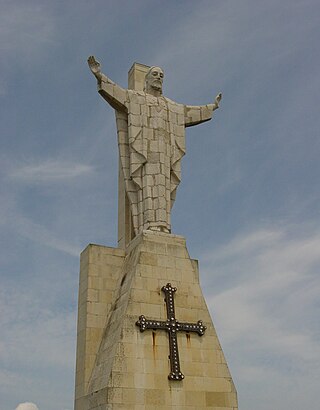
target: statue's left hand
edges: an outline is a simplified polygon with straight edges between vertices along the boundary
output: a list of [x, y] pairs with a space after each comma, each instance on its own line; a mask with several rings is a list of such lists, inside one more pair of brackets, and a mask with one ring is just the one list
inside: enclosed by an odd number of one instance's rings
[[100, 63], [96, 60], [94, 56], [89, 56], [88, 61], [87, 59], [89, 67], [92, 72], [98, 80], [101, 78], [101, 67]]
[[219, 106], [219, 104], [222, 98], [222, 94], [221, 92], [216, 96], [215, 101], [215, 103], [218, 108]]

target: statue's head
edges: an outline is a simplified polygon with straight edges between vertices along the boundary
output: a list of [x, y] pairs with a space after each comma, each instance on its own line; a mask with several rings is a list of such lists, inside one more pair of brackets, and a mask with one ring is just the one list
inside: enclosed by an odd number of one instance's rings
[[163, 70], [159, 67], [155, 66], [152, 66], [148, 71], [145, 77], [145, 84], [144, 91], [151, 94], [157, 93], [162, 94], [162, 86], [163, 82], [164, 74]]

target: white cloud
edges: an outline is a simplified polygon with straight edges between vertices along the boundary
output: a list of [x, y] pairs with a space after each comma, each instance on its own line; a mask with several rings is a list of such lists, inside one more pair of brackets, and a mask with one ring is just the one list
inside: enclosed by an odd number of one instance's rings
[[[1, 335], [0, 348], [0, 359], [2, 363], [0, 373], [0, 396], [3, 401], [7, 397], [34, 400], [43, 408], [47, 408], [46, 403], [55, 403], [57, 409], [64, 409], [72, 403], [71, 395], [73, 387], [73, 380], [75, 353], [76, 315], [75, 295], [77, 286], [75, 276], [69, 269], [59, 272], [61, 264], [55, 263], [49, 270], [47, 266], [43, 268], [43, 277], [35, 270], [32, 277], [18, 281], [3, 280], [0, 292], [0, 325], [3, 330]], [[48, 265], [53, 264], [50, 259]], [[64, 299], [67, 293], [68, 299]]]
[[30, 183], [45, 183], [57, 181], [67, 181], [82, 176], [87, 175], [93, 172], [93, 167], [89, 165], [56, 160], [47, 160], [38, 164], [24, 165], [11, 170], [8, 174], [9, 178], [19, 181]]
[[[264, 410], [271, 408], [307, 408], [316, 402], [319, 379], [320, 353], [319, 305], [320, 285], [319, 271], [320, 267], [320, 235], [315, 226], [284, 227], [279, 225], [238, 235], [225, 245], [206, 254], [200, 259], [202, 267], [201, 271], [207, 301], [238, 390], [240, 402], [244, 408]], [[282, 394], [286, 391], [293, 392], [288, 397]]]
[[33, 403], [29, 402], [24, 402], [26, 403], [22, 403], [17, 406], [15, 410], [39, 410], [37, 406]]
[[[38, 186], [42, 189], [44, 188], [48, 191], [42, 193], [43, 196], [48, 195], [49, 198], [45, 204], [48, 209], [53, 202], [51, 195], [56, 199], [61, 197], [61, 193], [68, 182], [73, 183], [68, 192], [70, 193], [76, 183], [88, 183], [88, 180], [84, 181], [86, 177], [90, 178], [94, 172], [94, 168], [90, 165], [86, 165], [75, 162], [60, 160], [48, 160], [35, 164], [25, 164], [18, 166], [4, 159], [2, 166], [2, 172], [4, 181], [3, 188], [6, 184], [10, 188], [2, 191], [2, 205], [0, 209], [0, 224], [8, 229], [9, 233], [15, 233], [36, 243], [63, 252], [72, 256], [78, 256], [81, 250], [76, 243], [67, 239], [69, 234], [65, 232], [65, 224], [67, 211], [64, 209], [57, 213], [59, 218], [56, 218], [55, 224], [48, 223], [46, 226], [40, 222], [37, 216], [26, 216], [22, 206], [24, 193], [23, 189]], [[67, 205], [68, 197], [66, 196], [65, 202]], [[62, 206], [58, 202], [56, 206]], [[71, 225], [69, 219], [67, 224]]]
[[34, 222], [32, 220], [17, 213], [12, 212], [7, 214], [5, 219], [1, 221], [0, 219], [0, 223], [10, 225], [12, 231], [16, 231], [20, 235], [34, 242], [62, 252], [70, 255], [78, 257], [80, 253], [81, 249], [71, 243], [60, 237], [56, 236], [53, 232], [42, 225]]
[[[70, 274], [65, 273], [63, 283], [52, 283], [49, 291], [45, 288], [47, 281], [36, 281], [31, 288], [23, 285], [15, 288], [7, 284], [3, 284], [0, 294], [0, 306], [2, 313], [0, 323], [3, 329], [0, 347], [0, 357], [3, 364], [10, 367], [11, 362], [19, 363], [23, 369], [32, 368], [39, 371], [44, 368], [49, 373], [59, 367], [65, 369], [73, 369], [74, 360], [76, 315], [75, 307], [70, 301], [62, 306], [61, 297], [67, 287], [70, 293], [75, 281], [70, 279]], [[0, 374], [1, 386], [11, 386], [23, 376], [9, 371], [9, 373]]]
[[277, 241], [281, 240], [284, 234], [280, 231], [276, 230], [265, 229], [261, 229], [250, 233], [241, 235], [234, 238], [227, 244], [219, 248], [213, 252], [208, 253], [204, 255], [205, 262], [215, 263], [220, 260], [227, 261], [228, 263], [236, 257], [246, 258], [248, 254], [252, 254], [256, 255], [256, 251], [260, 249], [267, 249], [271, 246]]
[[229, 346], [250, 346], [250, 352], [280, 356], [289, 360], [320, 361], [320, 350], [318, 337], [319, 325], [310, 321], [316, 310], [320, 291], [320, 282], [318, 273], [320, 266], [320, 233], [311, 233], [293, 237], [283, 229], [261, 229], [251, 233], [240, 235], [221, 248], [209, 253], [204, 256], [206, 281], [215, 290], [215, 279], [224, 277], [229, 283], [229, 288], [220, 289], [210, 296], [208, 302], [218, 322], [218, 327], [225, 336], [226, 342]]

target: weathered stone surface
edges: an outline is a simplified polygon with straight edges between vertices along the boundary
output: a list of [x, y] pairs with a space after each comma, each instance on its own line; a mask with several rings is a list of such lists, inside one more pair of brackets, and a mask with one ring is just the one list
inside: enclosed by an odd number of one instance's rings
[[[216, 333], [200, 287], [197, 263], [189, 257], [184, 238], [180, 236], [143, 231], [130, 244], [125, 251], [90, 244], [82, 254], [80, 281], [77, 362], [75, 410], [79, 410], [162, 409], [194, 409], [237, 410], [236, 392]], [[178, 289], [175, 295], [175, 308], [176, 318], [182, 322], [197, 322], [200, 318], [208, 329], [201, 338], [198, 334], [181, 332], [177, 333], [181, 369], [186, 377], [181, 381], [168, 381], [170, 369], [168, 335], [164, 330], [148, 330], [141, 333], [135, 323], [141, 314], [152, 320], [166, 320], [167, 315], [166, 306], [161, 288], [169, 282]]]
[[117, 249], [94, 245], [89, 245], [81, 254], [78, 306], [78, 327], [77, 348], [76, 371], [76, 397], [83, 397], [88, 387], [89, 380], [95, 361], [96, 356], [115, 295], [120, 284], [119, 279], [122, 268], [125, 252], [121, 249]]

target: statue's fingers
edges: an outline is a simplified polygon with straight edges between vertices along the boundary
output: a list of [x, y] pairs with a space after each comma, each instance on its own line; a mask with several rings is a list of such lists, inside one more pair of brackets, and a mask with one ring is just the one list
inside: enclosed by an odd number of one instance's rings
[[95, 63], [95, 59], [94, 56], [89, 56], [88, 61], [89, 64], [91, 65]]

